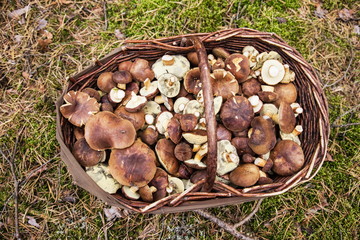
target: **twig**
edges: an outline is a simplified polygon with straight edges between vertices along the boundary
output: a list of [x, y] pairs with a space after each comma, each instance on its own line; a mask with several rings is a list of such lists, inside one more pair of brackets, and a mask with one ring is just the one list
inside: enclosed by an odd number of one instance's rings
[[236, 229], [250, 220], [258, 211], [263, 200], [264, 199], [259, 199], [256, 204], [254, 208], [251, 212], [250, 214], [249, 214], [239, 222], [234, 225], [235, 230]]
[[338, 128], [346, 127], [360, 125], [360, 122], [356, 122], [358, 123], [351, 123], [339, 125], [333, 124], [332, 123], [331, 127]]
[[253, 240], [253, 238], [251, 238], [237, 231], [235, 227], [234, 226], [227, 223], [212, 215], [205, 211], [201, 210], [195, 210], [194, 212], [211, 221], [216, 224], [235, 237], [239, 239], [248, 240]]
[[103, 3], [104, 20], [104, 25], [105, 23], [104, 28], [104, 30], [107, 30], [108, 26], [107, 14], [106, 5], [106, 0], [104, 0]]
[[359, 104], [355, 106], [341, 115], [336, 118], [333, 123], [334, 123], [338, 120], [339, 120], [346, 115], [354, 111], [358, 108], [360, 107], [360, 104]]

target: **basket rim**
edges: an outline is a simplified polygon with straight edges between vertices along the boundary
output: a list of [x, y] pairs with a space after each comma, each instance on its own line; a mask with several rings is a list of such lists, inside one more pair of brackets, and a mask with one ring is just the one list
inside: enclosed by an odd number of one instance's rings
[[[318, 76], [313, 69], [294, 48], [290, 47], [287, 43], [274, 33], [268, 33], [246, 28], [239, 28], [222, 30], [210, 33], [199, 33], [187, 34], [152, 40], [130, 40], [125, 42], [125, 45], [115, 49], [98, 61], [92, 66], [88, 67], [71, 78], [69, 78], [70, 82], [56, 103], [57, 123], [57, 127], [56, 136], [61, 146], [61, 158], [68, 166], [69, 171], [73, 177], [75, 183], [109, 204], [138, 212], [138, 210], [120, 203], [116, 198], [102, 190], [85, 172], [72, 155], [70, 149], [66, 146], [61, 126], [61, 115], [59, 108], [63, 102], [63, 95], [73, 86], [77, 84], [79, 78], [96, 73], [96, 71], [101, 72], [105, 65], [128, 52], [140, 51], [144, 48], [150, 48], [178, 51], [179, 46], [173, 45], [175, 42], [179, 45], [182, 39], [195, 36], [199, 37], [205, 43], [224, 41], [231, 38], [236, 37], [248, 39], [259, 39], [265, 43], [282, 48], [283, 52], [299, 64], [307, 77], [312, 87], [317, 90], [313, 96], [318, 104], [320, 116], [318, 122], [320, 137], [312, 157], [309, 162], [301, 171], [290, 178], [287, 183], [272, 190], [278, 190], [270, 193], [251, 193], [245, 190], [242, 195], [228, 198], [217, 198], [209, 200], [204, 199], [200, 201], [189, 201], [185, 204], [173, 207], [165, 206], [155, 210], [149, 209], [149, 213], [165, 213], [186, 211], [203, 208], [227, 205], [241, 202], [250, 201], [271, 196], [275, 196], [284, 193], [297, 185], [311, 180], [317, 173], [320, 169], [325, 159], [326, 155], [330, 129], [328, 117], [328, 108], [326, 99], [322, 90]], [[181, 47], [181, 50], [187, 50], [192, 49], [192, 47]], [[79, 167], [83, 174], [79, 174]]]

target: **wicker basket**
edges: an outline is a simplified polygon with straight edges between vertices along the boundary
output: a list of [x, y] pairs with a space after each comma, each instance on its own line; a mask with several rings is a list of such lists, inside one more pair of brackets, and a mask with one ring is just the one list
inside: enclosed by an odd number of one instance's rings
[[[277, 195], [284, 193], [298, 184], [308, 181], [318, 172], [325, 158], [329, 134], [329, 126], [327, 102], [314, 69], [307, 63], [297, 51], [275, 34], [262, 32], [244, 28], [242, 29], [231, 29], [210, 33], [202, 33], [183, 35], [153, 40], [127, 41], [125, 46], [115, 50], [104, 58], [96, 62], [94, 66], [88, 68], [70, 79], [70, 83], [64, 90], [64, 94], [70, 90], [80, 90], [87, 87], [94, 87], [98, 76], [105, 71], [114, 71], [120, 62], [141, 58], [151, 61], [155, 60], [166, 54], [184, 54], [196, 50], [201, 61], [200, 65], [206, 109], [206, 118], [208, 125], [209, 152], [208, 161], [208, 173], [213, 174], [205, 181], [201, 181], [191, 188], [180, 194], [174, 194], [153, 203], [147, 203], [139, 201], [131, 201], [117, 194], [109, 194], [102, 190], [85, 172], [71, 153], [70, 148], [75, 140], [72, 133], [73, 127], [59, 112], [59, 108], [63, 103], [63, 95], [57, 100], [57, 138], [61, 147], [61, 157], [67, 166], [74, 179], [74, 183], [111, 205], [143, 213], [163, 213], [180, 212], [204, 208], [235, 204]], [[216, 153], [215, 126], [211, 122], [215, 122], [212, 110], [212, 104], [206, 104], [211, 102], [212, 95], [207, 87], [209, 70], [207, 62], [206, 51], [216, 47], [222, 47], [231, 52], [240, 51], [245, 45], [251, 45], [260, 51], [276, 51], [296, 74], [297, 78], [294, 83], [298, 91], [298, 97], [297, 101], [304, 108], [304, 112], [297, 119], [304, 129], [300, 137], [305, 157], [305, 165], [298, 173], [289, 177], [277, 177], [272, 184], [262, 185], [241, 189], [236, 189], [214, 180], [216, 167]], [[203, 191], [198, 191], [201, 186]]]

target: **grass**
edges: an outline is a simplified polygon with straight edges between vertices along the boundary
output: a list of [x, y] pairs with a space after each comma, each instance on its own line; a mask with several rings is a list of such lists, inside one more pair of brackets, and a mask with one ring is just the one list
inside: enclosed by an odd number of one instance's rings
[[[314, 14], [317, 5], [311, 1], [284, 0], [280, 1], [265, 1], [253, 0], [233, 1], [185, 0], [180, 2], [159, 0], [129, 1], [107, 1], [105, 18], [103, 2], [95, 1], [45, 1], [30, 2], [31, 11], [17, 19], [10, 19], [6, 13], [27, 6], [24, 2], [8, 2], [1, 6], [0, 65], [0, 148], [8, 158], [14, 157], [16, 176], [22, 182], [19, 200], [19, 225], [20, 233], [24, 239], [88, 239], [105, 238], [105, 234], [111, 239], [232, 239], [231, 235], [194, 213], [185, 213], [161, 215], [132, 215], [116, 220], [112, 226], [107, 225], [103, 210], [106, 205], [72, 183], [72, 179], [58, 155], [59, 147], [55, 138], [55, 118], [54, 103], [66, 84], [66, 79], [108, 53], [123, 42], [115, 37], [114, 31], [118, 29], [130, 39], [147, 39], [196, 32], [208, 32], [231, 27], [247, 27], [276, 33], [293, 46], [314, 66], [320, 76], [329, 104], [331, 124], [340, 125], [360, 122], [359, 105], [360, 74], [357, 67], [359, 60], [359, 36], [352, 33], [357, 21], [345, 22], [337, 19], [338, 11], [344, 8], [354, 9], [357, 20], [360, 7], [358, 1], [346, 1], [328, 0], [323, 2], [322, 8], [328, 11], [326, 18], [317, 18]], [[265, 199], [257, 215], [240, 229], [262, 239], [359, 239], [359, 198], [360, 126], [332, 127], [329, 148], [334, 161], [326, 162], [313, 180], [279, 196]], [[14, 199], [10, 197], [14, 189], [9, 165], [5, 158], [0, 158], [0, 206], [6, 206], [0, 218], [0, 239], [11, 239], [14, 233]], [[222, 219], [235, 223], [251, 210], [252, 202], [239, 205], [210, 209], [211, 213]], [[46, 50], [39, 49], [38, 40], [43, 34], [36, 29], [41, 18], [47, 21], [45, 29], [54, 35]], [[28, 222], [28, 216], [34, 217], [40, 227], [31, 226]], [[16, 34], [22, 37], [20, 41], [16, 42]]]

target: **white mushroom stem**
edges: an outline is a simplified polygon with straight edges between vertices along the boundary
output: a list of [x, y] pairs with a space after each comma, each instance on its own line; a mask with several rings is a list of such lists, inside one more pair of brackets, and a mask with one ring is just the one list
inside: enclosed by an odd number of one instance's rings
[[215, 60], [215, 59], [214, 55], [210, 54], [208, 56], [208, 60], [210, 61]]
[[201, 161], [206, 154], [207, 154], [208, 150], [208, 144], [206, 143], [204, 144], [200, 147], [199, 152], [198, 150], [195, 156], [194, 155], [194, 160], [197, 161]]
[[249, 138], [250, 138], [253, 132], [253, 128], [250, 128], [248, 131], [248, 135], [247, 133], [248, 137]]
[[290, 104], [290, 105], [293, 110], [295, 114], [295, 117], [299, 116], [298, 115], [303, 113], [303, 109], [300, 105], [299, 103], [294, 103]]
[[151, 82], [149, 78], [146, 78], [144, 82], [145, 89], [148, 90], [150, 88], [151, 84]]
[[199, 112], [195, 112], [194, 115], [198, 118], [199, 118], [201, 114]]
[[168, 83], [169, 86], [171, 86], [175, 83], [175, 79], [174, 78], [170, 78], [169, 82]]
[[267, 173], [264, 172], [260, 170], [259, 173], [260, 173], [260, 177], [268, 177]]
[[156, 127], [153, 125], [149, 125], [148, 128], [153, 128], [151, 129], [156, 130]]
[[292, 134], [296, 136], [300, 135], [303, 131], [303, 127], [301, 125], [297, 125], [294, 129], [291, 134]]
[[174, 57], [170, 55], [165, 55], [162, 57], [162, 61], [163, 65], [168, 66], [173, 65], [175, 61]]
[[267, 161], [268, 160], [263, 159], [258, 157], [258, 159], [257, 157], [254, 161], [254, 164], [260, 167], [264, 167]]
[[165, 101], [161, 95], [157, 95], [159, 96], [155, 96], [154, 101], [159, 104], [163, 104]]
[[124, 84], [118, 83], [117, 86], [117, 88], [124, 90], [126, 90], [126, 84]]
[[149, 114], [146, 114], [145, 117], [145, 122], [149, 125], [155, 124], [154, 123], [155, 119], [153, 115]]
[[120, 103], [123, 99], [125, 96], [125, 92], [123, 90], [116, 88], [112, 88], [109, 94], [110, 99], [115, 103]]
[[131, 186], [129, 190], [135, 193], [136, 192], [139, 190], [139, 187], [135, 186]]
[[263, 103], [259, 98], [257, 95], [254, 95], [248, 98], [248, 99], [253, 108], [254, 112], [255, 113], [259, 112], [261, 109], [263, 105]]
[[261, 158], [265, 160], [268, 160], [270, 156], [270, 150], [268, 153], [261, 155]]
[[267, 92], [274, 92], [274, 88], [275, 89], [273, 86], [265, 85], [261, 85], [261, 90]]
[[199, 124], [204, 127], [206, 127], [206, 119], [204, 118], [200, 118], [199, 120]]
[[151, 193], [153, 193], [157, 191], [157, 188], [153, 186], [150, 186], [149, 189]]
[[194, 145], [193, 146], [192, 152], [193, 151], [194, 152], [198, 152], [200, 150], [201, 146], [202, 145], [196, 144]]

